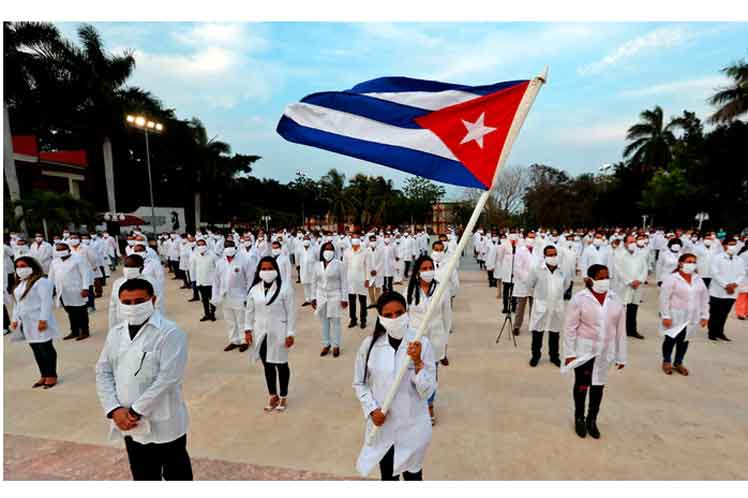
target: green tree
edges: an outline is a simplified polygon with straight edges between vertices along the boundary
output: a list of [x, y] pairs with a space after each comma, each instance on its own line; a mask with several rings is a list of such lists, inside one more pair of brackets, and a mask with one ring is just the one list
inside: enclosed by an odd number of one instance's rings
[[640, 115], [641, 121], [629, 128], [626, 139], [630, 142], [623, 151], [624, 158], [628, 158], [633, 165], [638, 167], [642, 172], [646, 171], [651, 172], [664, 167], [671, 161], [671, 148], [676, 140], [673, 131], [680, 126], [680, 122], [674, 120], [665, 125], [662, 107], [657, 106], [653, 109], [643, 111]]
[[331, 213], [334, 217], [339, 227], [344, 223], [351, 204], [349, 196], [346, 190], [346, 178], [344, 174], [333, 168], [319, 180], [319, 183], [322, 195], [329, 204]]
[[432, 217], [432, 206], [441, 200], [445, 194], [445, 188], [425, 178], [413, 176], [408, 178], [403, 189], [404, 197], [416, 223], [424, 224], [431, 223]]
[[722, 72], [733, 80], [732, 85], [726, 88], [721, 89], [709, 99], [709, 103], [716, 106], [720, 106], [718, 110], [710, 117], [710, 122], [715, 123], [727, 123], [737, 119], [748, 112], [748, 61], [743, 59], [723, 69]]

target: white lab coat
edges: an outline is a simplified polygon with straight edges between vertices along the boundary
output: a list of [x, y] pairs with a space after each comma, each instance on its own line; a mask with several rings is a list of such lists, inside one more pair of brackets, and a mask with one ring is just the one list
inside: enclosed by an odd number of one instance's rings
[[[710, 296], [717, 298], [728, 299], [736, 299], [742, 286], [748, 285], [748, 278], [745, 263], [742, 257], [736, 255], [731, 257], [725, 252], [713, 257], [712, 264], [712, 280], [709, 288]], [[732, 294], [728, 294], [724, 287], [730, 283], [737, 283], [738, 286]]]
[[245, 301], [254, 276], [250, 271], [246, 260], [242, 255], [237, 255], [229, 262], [227, 256], [222, 256], [217, 263], [212, 285], [211, 303], [217, 306], [222, 304], [224, 308], [236, 309], [244, 309], [245, 305]]
[[527, 297], [531, 295], [531, 291], [528, 285], [531, 272], [540, 265], [542, 257], [537, 249], [533, 249], [532, 254], [526, 245], [518, 248], [515, 256], [514, 267], [514, 278], [513, 297]]
[[385, 244], [379, 249], [382, 253], [382, 277], [394, 277], [396, 268], [397, 249], [395, 245], [391, 242], [387, 243], [389, 244]]
[[[428, 337], [432, 345], [436, 362], [446, 357], [446, 352], [450, 331], [452, 327], [452, 314], [449, 291], [442, 295], [441, 301], [437, 306], [432, 314], [431, 319], [425, 331], [424, 336]], [[433, 290], [432, 296], [427, 296], [419, 286], [417, 290], [420, 294], [418, 304], [416, 304], [414, 295], [412, 302], [408, 304], [408, 312], [410, 319], [410, 325], [413, 329], [418, 330], [424, 320], [428, 307], [433, 300], [433, 296], [436, 292], [438, 285], [442, 285], [438, 283]]]
[[[130, 340], [128, 324], [124, 321], [110, 330], [96, 366], [96, 384], [98, 396], [105, 415], [118, 407], [131, 408], [143, 417], [142, 425], [150, 424], [150, 431], [146, 432], [135, 430], [129, 435], [140, 444], [172, 442], [187, 433], [188, 427], [187, 408], [182, 395], [182, 385], [188, 350], [187, 336], [175, 323], [164, 318], [159, 312], [155, 312], [141, 328], [134, 339]], [[125, 435], [112, 423], [110, 436]]]
[[323, 262], [318, 262], [315, 266], [315, 276], [312, 282], [312, 295], [316, 302], [316, 309], [315, 313], [318, 317], [325, 318], [339, 318], [343, 315], [341, 302], [348, 302], [348, 281], [344, 264], [336, 259], [334, 259], [325, 267]]
[[[501, 279], [505, 283], [512, 281], [512, 275], [516, 261], [516, 250], [519, 248], [515, 246], [514, 251], [510, 241], [505, 241], [502, 245], [501, 250], [496, 253], [500, 253], [502, 257], [500, 264], [500, 270], [497, 278]], [[497, 263], [497, 267], [499, 267], [499, 263]]]
[[[677, 272], [666, 277], [660, 288], [659, 307], [660, 316], [659, 329], [661, 335], [675, 338], [683, 329], [687, 329], [686, 338], [691, 337], [700, 326], [700, 320], [709, 320], [709, 292], [700, 275], [692, 274], [690, 284]], [[665, 319], [672, 319], [672, 326], [666, 330], [661, 321]]]
[[253, 335], [253, 347], [250, 359], [256, 361], [260, 359], [259, 353], [263, 341], [267, 336], [266, 359], [267, 363], [282, 364], [288, 362], [288, 349], [285, 344], [285, 338], [295, 336], [296, 312], [294, 305], [294, 292], [291, 283], [282, 283], [277, 297], [271, 304], [267, 304], [275, 294], [278, 285], [274, 281], [266, 294], [263, 282], [259, 282], [250, 289], [247, 299], [245, 321], [245, 330], [251, 331]]
[[53, 249], [52, 245], [45, 241], [38, 243], [35, 240], [30, 247], [30, 255], [36, 259], [40, 264], [44, 272], [48, 274], [53, 255]]
[[[380, 247], [374, 248], [370, 247], [366, 249], [367, 257], [366, 267], [367, 269], [367, 273], [366, 277], [369, 282], [369, 287], [381, 288], [383, 286], [384, 252]], [[372, 272], [376, 272], [376, 276], [372, 276]]]
[[55, 258], [50, 266], [50, 271], [48, 277], [54, 284], [57, 292], [55, 301], [58, 308], [62, 304], [69, 306], [83, 306], [87, 304], [87, 298], [81, 297], [81, 290], [87, 291], [92, 284], [92, 275], [88, 263], [76, 254], [72, 254], [64, 260], [61, 258]]
[[275, 258], [279, 268], [282, 282], [292, 282], [292, 276], [291, 265], [289, 257], [282, 253]]
[[627, 348], [625, 324], [625, 307], [612, 291], [608, 292], [602, 306], [589, 289], [585, 288], [574, 295], [567, 308], [563, 331], [564, 358], [576, 357], [574, 361], [561, 367], [561, 373], [566, 373], [594, 358], [595, 360], [592, 376], [592, 385], [603, 385], [607, 383], [609, 369], [614, 363], [625, 364], [627, 360]]
[[[127, 279], [124, 277], [120, 277], [113, 282], [110, 297], [110, 304], [108, 310], [108, 330], [110, 330], [116, 325], [124, 321], [124, 320], [119, 313], [119, 291], [122, 285]], [[154, 292], [157, 298], [156, 305], [157, 309], [159, 309], [159, 302], [162, 298], [162, 294], [158, 293], [163, 291], [163, 287], [159, 288], [152, 278], [152, 277], [141, 274], [138, 278], [141, 278], [150, 282], [154, 289]]]
[[552, 273], [546, 264], [542, 264], [531, 271], [527, 283], [528, 291], [532, 293], [533, 299], [532, 313], [530, 317], [529, 330], [534, 331], [547, 331], [560, 332], [563, 326], [564, 306], [563, 294], [570, 284], [570, 279], [559, 267]]
[[[617, 295], [621, 297], [623, 304], [634, 304], [639, 305], [642, 297], [642, 290], [648, 274], [648, 267], [646, 259], [646, 252], [637, 249], [632, 253], [624, 249], [614, 257], [615, 273], [615, 278], [613, 281], [614, 289]], [[638, 280], [642, 284], [636, 289], [631, 288], [631, 282]]]
[[364, 283], [367, 279], [366, 265], [368, 257], [368, 251], [362, 248], [357, 251], [350, 249], [345, 252], [343, 260], [346, 270], [348, 285], [347, 294], [367, 295], [367, 290]]
[[390, 448], [394, 446], [394, 459], [393, 474], [398, 475], [404, 471], [417, 472], [422, 469], [426, 450], [431, 440], [432, 430], [427, 401], [436, 389], [436, 365], [432, 347], [428, 337], [421, 338], [421, 359], [424, 365], [417, 375], [407, 355], [408, 343], [414, 340], [416, 331], [411, 329], [406, 332], [397, 352], [393, 353], [387, 334], [380, 335], [371, 349], [368, 361], [368, 372], [365, 380], [364, 375], [367, 354], [373, 336], [365, 337], [358, 351], [354, 370], [353, 387], [360, 402], [366, 423], [365, 434], [372, 430], [373, 424], [369, 415], [375, 408], [381, 408], [402, 364], [409, 361], [408, 370], [396, 393], [384, 424], [380, 427], [371, 444], [362, 446], [357, 462], [357, 469], [361, 476], [367, 476], [378, 464]]
[[192, 280], [195, 281], [197, 286], [211, 286], [214, 278], [217, 258], [209, 249], [205, 254], [200, 254], [196, 248], [190, 260], [190, 275]]
[[660, 283], [678, 267], [678, 259], [682, 252], [673, 253], [668, 247], [667, 249], [661, 250], [656, 265], [656, 282]]
[[598, 246], [591, 244], [583, 250], [580, 259], [580, 271], [583, 277], [587, 276], [588, 268], [594, 264], [604, 265], [609, 268], [610, 248], [604, 245]]
[[300, 278], [302, 285], [311, 285], [313, 281], [315, 272], [315, 266], [319, 261], [314, 247], [311, 243], [307, 249], [302, 247], [302, 251], [299, 254]]
[[[30, 343], [42, 343], [59, 337], [59, 329], [52, 310], [53, 296], [53, 285], [47, 278], [43, 277], [36, 281], [26, 297], [21, 299], [26, 288], [28, 280], [24, 280], [13, 290], [16, 304], [13, 309], [11, 321], [19, 323], [11, 336], [11, 342], [24, 341]], [[37, 323], [41, 320], [47, 321], [47, 330], [39, 331]]]

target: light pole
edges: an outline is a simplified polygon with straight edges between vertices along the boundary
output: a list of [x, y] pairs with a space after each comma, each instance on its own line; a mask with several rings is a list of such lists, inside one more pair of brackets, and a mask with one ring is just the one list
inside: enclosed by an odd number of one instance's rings
[[159, 133], [163, 132], [163, 124], [156, 122], [141, 115], [136, 116], [132, 115], [126, 115], [126, 122], [133, 127], [144, 130], [145, 138], [146, 152], [147, 166], [149, 185], [152, 220], [151, 221], [153, 236], [156, 237], [156, 226], [155, 207], [151, 171], [149, 143], [149, 131]]
[[[301, 181], [305, 180], [307, 178], [305, 174], [302, 170], [297, 170], [296, 174], [298, 183], [301, 185]], [[304, 194], [302, 191], [302, 201], [301, 205], [302, 213], [302, 226], [306, 226], [305, 220], [304, 199]]]
[[711, 218], [709, 218], [709, 214], [705, 212], [699, 212], [695, 217], [695, 218], [699, 223], [699, 231], [700, 233], [702, 229], [702, 225], [703, 221], [707, 221]]
[[643, 230], [646, 230], [647, 226], [646, 223], [648, 216], [649, 215], [643, 214], [642, 217], [643, 222], [642, 227]]
[[265, 215], [260, 218], [265, 222], [266, 228], [266, 233], [269, 233], [269, 228], [268, 224], [271, 219], [271, 216], [267, 215]]

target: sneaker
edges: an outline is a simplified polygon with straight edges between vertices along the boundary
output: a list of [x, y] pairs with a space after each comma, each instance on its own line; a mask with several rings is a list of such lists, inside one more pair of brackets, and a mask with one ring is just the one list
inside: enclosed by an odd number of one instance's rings
[[204, 316], [198, 321], [202, 322], [209, 321], [210, 319], [210, 317], [208, 316]]
[[520, 330], [517, 328], [516, 328], [512, 330], [512, 334], [515, 336], [519, 336], [520, 334]]
[[444, 358], [440, 360], [441, 365], [445, 366], [449, 366], [449, 361], [447, 357], [445, 356]]
[[86, 339], [90, 337], [90, 334], [86, 333], [87, 334], [82, 334], [74, 339], [77, 341], [81, 341]]
[[645, 337], [637, 332], [634, 333], [627, 336], [632, 337], [638, 339], [644, 339]]

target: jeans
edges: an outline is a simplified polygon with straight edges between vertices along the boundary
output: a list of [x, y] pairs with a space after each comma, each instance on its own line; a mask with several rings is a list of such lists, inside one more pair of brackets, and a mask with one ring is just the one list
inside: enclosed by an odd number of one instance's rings
[[710, 339], [724, 336], [724, 328], [727, 318], [735, 300], [736, 299], [710, 297], [710, 317], [708, 323], [708, 335]]
[[288, 363], [268, 363], [266, 359], [267, 357], [267, 336], [264, 336], [262, 344], [259, 353], [264, 369], [264, 373], [269, 394], [272, 396], [278, 395], [276, 384], [276, 371], [277, 377], [280, 383], [280, 397], [286, 397], [288, 393], [288, 387], [290, 379], [290, 369]]
[[662, 347], [663, 359], [663, 363], [671, 363], [671, 356], [674, 347], [676, 349], [674, 366], [681, 365], [688, 348], [689, 342], [686, 338], [687, 336], [687, 332], [685, 328], [674, 338], [665, 335]]
[[634, 336], [638, 334], [637, 325], [637, 319], [638, 305], [631, 303], [626, 305], [626, 332], [627, 336]]
[[175, 440], [167, 443], [154, 443], [142, 444], [135, 441], [128, 435], [124, 438], [133, 480], [140, 481], [166, 480], [183, 481], [191, 481], [193, 477], [190, 459], [186, 447], [186, 434]]
[[57, 365], [57, 354], [53, 344], [53, 340], [39, 343], [29, 343], [40, 371], [41, 377], [46, 377], [57, 378], [56, 363]]
[[215, 314], [216, 307], [209, 302], [212, 296], [212, 286], [197, 286], [202, 303], [205, 317], [214, 318]]
[[86, 305], [78, 306], [66, 306], [62, 304], [69, 318], [71, 330], [71, 334], [74, 338], [82, 335], [85, 336], [89, 335], [89, 319]]
[[604, 386], [592, 386], [592, 374], [595, 359], [594, 358], [574, 369], [575, 379], [573, 390], [573, 397], [575, 405], [575, 418], [584, 418], [585, 403], [588, 390], [590, 394], [588, 417], [593, 420], [597, 417], [603, 395], [603, 390]]
[[[390, 481], [392, 480], [399, 481], [399, 475], [393, 477], [394, 459], [394, 446], [392, 446], [382, 459], [380, 462], [381, 481]], [[411, 473], [406, 471], [402, 474], [405, 481], [423, 481], [422, 470], [417, 471], [419, 472]]]
[[341, 318], [333, 318], [321, 317], [322, 327], [322, 344], [325, 348], [331, 346], [335, 347], [339, 347], [341, 342]]
[[367, 295], [348, 294], [349, 306], [349, 316], [352, 323], [356, 323], [357, 319], [357, 297], [360, 310], [360, 323], [365, 324], [367, 320]]

